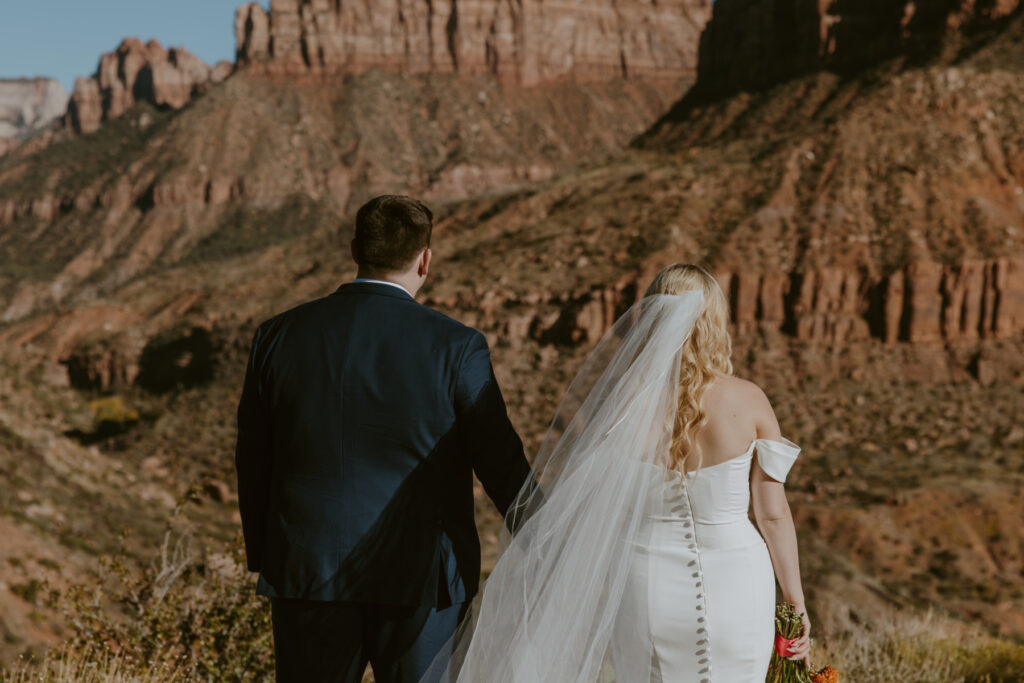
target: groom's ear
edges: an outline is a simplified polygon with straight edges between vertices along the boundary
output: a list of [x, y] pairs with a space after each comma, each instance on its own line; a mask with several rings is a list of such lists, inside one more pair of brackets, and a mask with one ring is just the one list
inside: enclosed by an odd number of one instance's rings
[[354, 262], [358, 265], [358, 261], [356, 249], [356, 241], [354, 238], [350, 243], [350, 253]]
[[432, 253], [431, 250], [428, 246], [422, 254], [418, 266], [418, 274], [421, 278], [428, 274]]

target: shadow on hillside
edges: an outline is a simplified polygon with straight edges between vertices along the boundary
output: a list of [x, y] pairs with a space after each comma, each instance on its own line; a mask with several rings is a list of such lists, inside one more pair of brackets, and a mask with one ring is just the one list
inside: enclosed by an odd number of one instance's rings
[[143, 349], [139, 362], [139, 372], [135, 383], [147, 391], [158, 394], [165, 393], [178, 388], [189, 388], [208, 383], [213, 378], [214, 368], [214, 345], [209, 331], [200, 327], [193, 327], [183, 335], [168, 339], [153, 339]]
[[[760, 93], [788, 80], [824, 69], [850, 79], [887, 60], [902, 58], [904, 67], [963, 60], [1001, 35], [1024, 17], [1024, 3], [1002, 19], [989, 19], [990, 14], [997, 6], [998, 0], [978, 0], [973, 7], [973, 15], [961, 21], [955, 17], [964, 4], [963, 0], [920, 0], [914, 3], [856, 0], [835, 0], [824, 17], [816, 0], [791, 0], [772, 3], [766, 0], [716, 0], [711, 19], [700, 36], [696, 85], [646, 132], [634, 140], [633, 145], [641, 147], [658, 137], [658, 133], [688, 119], [694, 110], [743, 92]], [[948, 32], [951, 23], [958, 27], [954, 41]]]

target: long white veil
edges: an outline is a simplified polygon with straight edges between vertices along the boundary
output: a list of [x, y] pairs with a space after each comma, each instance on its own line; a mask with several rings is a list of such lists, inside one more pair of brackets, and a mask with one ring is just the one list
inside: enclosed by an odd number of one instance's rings
[[630, 308], [600, 340], [567, 390], [533, 465], [539, 486], [525, 485], [509, 515], [516, 533], [503, 532], [498, 562], [458, 632], [421, 681], [473, 683], [557, 683], [607, 681], [650, 681], [652, 655], [645, 601], [631, 600], [621, 609], [636, 545], [644, 542], [643, 518], [661, 503], [662, 469], [670, 444], [677, 401], [680, 352], [703, 305], [703, 291], [694, 290], [675, 295], [647, 295]]

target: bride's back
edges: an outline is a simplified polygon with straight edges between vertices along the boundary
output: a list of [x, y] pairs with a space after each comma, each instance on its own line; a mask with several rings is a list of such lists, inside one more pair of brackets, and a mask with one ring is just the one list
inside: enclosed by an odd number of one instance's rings
[[696, 453], [686, 459], [685, 471], [716, 465], [744, 454], [755, 438], [776, 438], [778, 430], [766, 396], [759, 386], [752, 382], [731, 375], [718, 375], [704, 391], [701, 404], [707, 415], [707, 424], [697, 433], [696, 438], [702, 454], [699, 465]]

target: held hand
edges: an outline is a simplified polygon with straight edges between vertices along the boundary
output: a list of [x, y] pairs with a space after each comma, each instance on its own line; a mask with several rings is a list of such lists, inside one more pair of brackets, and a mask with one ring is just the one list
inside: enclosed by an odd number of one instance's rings
[[802, 659], [810, 666], [809, 659], [811, 625], [805, 609], [801, 615], [801, 619], [803, 626], [803, 634], [793, 642], [788, 650], [789, 654], [786, 658], [794, 661]]

